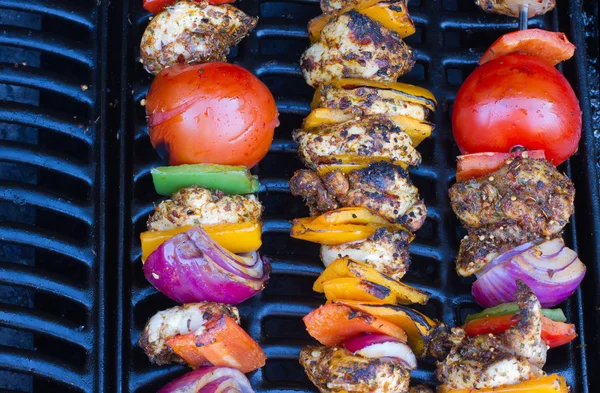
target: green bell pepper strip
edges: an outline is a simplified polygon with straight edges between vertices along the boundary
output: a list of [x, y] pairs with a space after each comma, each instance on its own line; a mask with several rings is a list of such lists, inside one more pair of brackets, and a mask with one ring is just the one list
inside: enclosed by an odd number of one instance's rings
[[211, 164], [194, 164], [192, 165], [185, 165], [162, 167], [158, 167], [151, 170], [151, 174], [156, 192], [161, 195], [169, 196], [181, 189], [194, 185], [213, 190], [220, 190], [227, 194], [248, 194], [258, 192], [260, 185], [257, 177], [252, 175], [246, 166], [234, 166]]
[[[515, 314], [519, 312], [519, 308], [517, 303], [505, 303], [491, 308], [485, 309], [479, 313], [471, 314], [467, 316], [465, 322], [468, 322], [476, 319], [489, 317], [506, 315]], [[566, 318], [562, 310], [563, 309], [542, 309], [542, 314], [548, 318], [554, 321], [559, 322], [566, 322]]]

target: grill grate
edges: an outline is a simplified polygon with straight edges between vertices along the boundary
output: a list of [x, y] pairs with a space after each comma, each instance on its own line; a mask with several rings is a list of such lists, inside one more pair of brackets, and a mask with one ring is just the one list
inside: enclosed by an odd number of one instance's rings
[[[150, 364], [135, 342], [149, 316], [174, 304], [146, 283], [141, 269], [139, 235], [154, 204], [160, 200], [153, 189], [149, 170], [160, 163], [147, 138], [144, 109], [140, 104], [152, 79], [138, 62], [140, 38], [149, 16], [141, 7], [141, 0], [0, 0], [0, 391], [31, 392], [94, 392], [151, 393], [186, 369], [180, 366], [157, 367]], [[324, 300], [310, 288], [322, 269], [317, 246], [289, 238], [289, 219], [309, 214], [299, 199], [291, 197], [286, 183], [296, 169], [302, 168], [290, 133], [308, 113], [312, 89], [304, 83], [297, 61], [308, 44], [306, 22], [320, 13], [317, 0], [239, 0], [238, 5], [249, 14], [261, 16], [258, 28], [231, 53], [230, 59], [258, 74], [276, 96], [282, 120], [269, 155], [255, 169], [263, 184], [260, 195], [265, 207], [264, 244], [262, 252], [274, 258], [272, 279], [264, 292], [241, 306], [243, 327], [262, 345], [269, 358], [266, 367], [250, 376], [257, 392], [314, 392], [296, 358], [301, 347], [311, 342], [300, 319]], [[418, 53], [418, 65], [401, 80], [431, 89], [441, 105], [432, 121], [438, 125], [433, 137], [419, 146], [424, 163], [410, 174], [429, 208], [429, 218], [411, 247], [414, 262], [405, 281], [433, 293], [430, 303], [421, 311], [451, 323], [459, 321], [476, 306], [470, 295], [470, 282], [455, 275], [452, 262], [463, 234], [448, 202], [447, 189], [453, 183], [456, 148], [450, 135], [450, 111], [458, 86], [475, 67], [478, 57], [497, 36], [516, 28], [516, 21], [481, 12], [470, 0], [410, 0], [409, 9], [417, 25], [417, 33], [406, 40]], [[529, 26], [565, 31], [580, 49], [563, 70], [580, 98], [584, 115], [584, 135], [579, 153], [564, 168], [574, 180], [577, 188], [576, 213], [566, 237], [589, 267], [582, 288], [566, 304], [567, 317], [578, 326], [579, 340], [549, 353], [548, 370], [564, 373], [576, 393], [594, 392], [600, 376], [588, 372], [598, 368], [600, 317], [592, 315], [600, 306], [598, 259], [600, 255], [598, 191], [586, 72], [583, 0], [559, 1], [559, 9], [541, 19], [532, 20]], [[433, 362], [421, 362], [413, 380], [432, 383]]]

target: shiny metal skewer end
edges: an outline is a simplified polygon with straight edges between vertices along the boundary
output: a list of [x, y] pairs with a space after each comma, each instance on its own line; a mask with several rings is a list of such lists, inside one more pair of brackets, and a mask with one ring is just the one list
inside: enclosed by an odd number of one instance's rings
[[528, 27], [528, 8], [529, 8], [528, 4], [521, 4], [519, 7], [519, 30], [526, 30]]

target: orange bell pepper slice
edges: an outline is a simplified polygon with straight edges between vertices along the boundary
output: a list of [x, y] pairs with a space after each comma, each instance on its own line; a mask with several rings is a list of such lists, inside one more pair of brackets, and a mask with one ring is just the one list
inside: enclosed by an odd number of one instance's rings
[[323, 176], [328, 173], [335, 171], [339, 171], [347, 174], [355, 170], [363, 169], [368, 167], [368, 164], [317, 164], [317, 172], [319, 176]]
[[[229, 251], [237, 254], [250, 252], [258, 250], [262, 244], [261, 238], [262, 232], [262, 223], [258, 222], [244, 222], [246, 223], [206, 225], [202, 226], [209, 236], [220, 245]], [[140, 237], [142, 249], [142, 262], [163, 243], [171, 238], [194, 227], [192, 226], [184, 226], [178, 228], [162, 231], [148, 231], [141, 233]]]
[[302, 222], [296, 219], [293, 223], [290, 236], [297, 239], [328, 245], [335, 245], [367, 239], [375, 233], [378, 227], [373, 225], [365, 225], [345, 224], [341, 225], [319, 224], [315, 224], [307, 222]]
[[384, 161], [391, 162], [395, 165], [400, 166], [405, 169], [408, 169], [408, 164], [403, 161], [391, 161], [388, 157], [382, 156], [368, 156], [356, 154], [333, 154], [326, 157], [319, 157], [316, 161], [317, 166], [324, 164], [355, 164], [368, 166], [368, 164], [375, 162], [379, 162]]
[[207, 322], [203, 331], [197, 335], [193, 333], [175, 336], [167, 341], [167, 345], [191, 367], [196, 368], [208, 364], [220, 367], [229, 367], [237, 369], [245, 374], [264, 366], [266, 361], [266, 355], [257, 343], [229, 316], [224, 315], [217, 319]]
[[[381, 81], [377, 81], [354, 78], [343, 78], [338, 80], [332, 81], [329, 85], [339, 89], [352, 89], [362, 87], [368, 87], [388, 90], [398, 95], [398, 99], [407, 102], [422, 105], [434, 112], [437, 105], [436, 97], [428, 90], [421, 87], [401, 82]], [[321, 100], [323, 86], [319, 86], [315, 91], [311, 105], [311, 109], [317, 108]]]
[[396, 298], [395, 293], [388, 288], [370, 281], [352, 277], [346, 278], [337, 278], [323, 282], [323, 289], [326, 299], [330, 300], [341, 299], [350, 299], [362, 301], [378, 301], [387, 304], [392, 304], [396, 303]]
[[470, 389], [448, 389], [443, 386], [438, 387], [438, 392], [443, 393], [569, 393], [569, 389], [566, 383], [565, 378], [556, 374], [553, 374], [548, 376], [536, 378], [513, 385], [505, 385], [494, 388]]
[[[342, 258], [334, 261], [329, 265], [317, 279], [313, 286], [313, 290], [320, 293], [324, 292], [324, 284], [329, 281], [341, 278], [354, 278], [368, 281], [389, 289], [394, 295], [396, 301], [392, 303], [409, 304], [415, 303], [424, 304], [429, 300], [429, 295], [425, 292], [397, 281], [379, 272], [367, 265], [348, 258]], [[340, 297], [327, 296], [329, 300], [345, 299], [370, 301], [364, 298], [355, 298], [351, 297], [346, 294], [340, 293]]]
[[398, 326], [404, 330], [408, 337], [408, 344], [417, 356], [425, 355], [426, 347], [426, 343], [437, 324], [432, 320], [423, 314], [405, 306], [400, 305], [382, 304], [378, 302], [369, 302], [344, 299], [338, 300], [328, 301], [328, 304], [339, 304], [346, 305], [354, 309], [368, 313], [374, 316], [388, 321]]
[[399, 224], [391, 223], [386, 219], [372, 212], [368, 209], [364, 207], [345, 207], [324, 213], [322, 215], [315, 217], [312, 221], [313, 224], [328, 224], [332, 225], [345, 224], [352, 224], [367, 225], [371, 224], [375, 226], [386, 227], [391, 230], [411, 232], [407, 228]]
[[322, 344], [329, 347], [341, 344], [348, 339], [366, 333], [378, 333], [387, 335], [395, 338], [405, 343], [407, 339], [406, 333], [399, 327], [387, 321], [364, 312], [355, 310], [347, 306], [339, 304], [329, 304], [320, 307], [305, 316], [303, 320], [306, 326], [308, 333]]

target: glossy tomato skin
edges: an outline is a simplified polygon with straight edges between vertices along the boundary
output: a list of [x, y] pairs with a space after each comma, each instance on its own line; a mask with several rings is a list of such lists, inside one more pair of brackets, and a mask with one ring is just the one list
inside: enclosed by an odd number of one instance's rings
[[514, 54], [504, 56], [486, 63], [479, 67], [471, 74], [460, 88], [455, 100], [452, 117], [453, 132], [457, 144], [463, 155], [482, 152], [509, 152], [514, 146], [522, 146], [531, 150], [544, 150], [547, 159], [555, 165], [562, 163], [576, 152], [581, 135], [581, 112], [579, 103], [569, 83], [559, 71], [543, 60], [527, 55]]
[[278, 114], [274, 98], [268, 88], [253, 74], [241, 67], [226, 63], [208, 63], [192, 65], [181, 64], [170, 67], [160, 72], [154, 80], [146, 97], [146, 107], [150, 139], [157, 152], [172, 165], [207, 163], [233, 165], [255, 166], [266, 154], [273, 140], [274, 129], [278, 124]]

